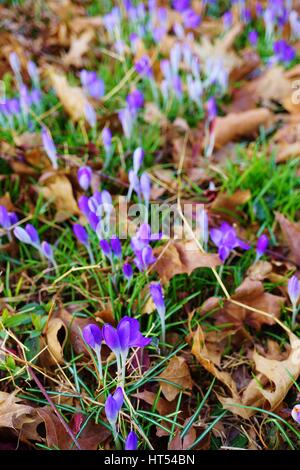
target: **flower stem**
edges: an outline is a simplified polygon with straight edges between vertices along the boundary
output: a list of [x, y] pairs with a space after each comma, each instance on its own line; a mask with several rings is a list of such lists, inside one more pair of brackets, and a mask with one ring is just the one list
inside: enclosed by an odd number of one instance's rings
[[297, 305], [295, 304], [293, 304], [292, 320], [292, 329], [294, 329], [296, 325], [296, 319], [298, 311]]

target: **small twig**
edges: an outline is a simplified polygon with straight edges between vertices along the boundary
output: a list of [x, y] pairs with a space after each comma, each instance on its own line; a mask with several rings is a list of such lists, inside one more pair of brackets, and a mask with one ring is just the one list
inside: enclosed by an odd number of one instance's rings
[[47, 393], [44, 387], [35, 374], [30, 366], [28, 366], [28, 369], [29, 373], [34, 381], [49, 404], [51, 408], [58, 418], [64, 428], [68, 434], [71, 438], [78, 450], [81, 450], [81, 448], [73, 433], [65, 421], [57, 410]]

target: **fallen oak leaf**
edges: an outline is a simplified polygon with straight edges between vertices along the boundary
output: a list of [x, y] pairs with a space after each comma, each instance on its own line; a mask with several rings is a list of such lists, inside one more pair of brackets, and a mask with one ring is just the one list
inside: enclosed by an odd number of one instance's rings
[[35, 420], [34, 415], [35, 415], [35, 411], [33, 407], [28, 405], [23, 404], [21, 399], [16, 396], [16, 392], [10, 393], [0, 392], [0, 428], [4, 427], [9, 428], [17, 430], [21, 430], [24, 424], [32, 422]]
[[[192, 379], [190, 373], [189, 368], [184, 358], [180, 356], [173, 356], [169, 362], [166, 368], [158, 377], [165, 380], [160, 380], [159, 382], [163, 393], [165, 397], [168, 401], [173, 401], [181, 390], [191, 390], [193, 385]], [[172, 382], [172, 384], [164, 381]]]
[[257, 412], [251, 409], [243, 409], [242, 405], [257, 407], [262, 407], [271, 411], [275, 410], [284, 400], [288, 392], [300, 375], [300, 340], [293, 333], [289, 333], [290, 351], [288, 358], [282, 361], [266, 358], [254, 351], [253, 356], [255, 371], [259, 373], [256, 378], [251, 381], [239, 399], [217, 396], [225, 408], [242, 417], [248, 418]]
[[67, 338], [67, 329], [62, 319], [53, 317], [48, 321], [44, 333], [41, 339], [42, 347], [47, 346], [47, 350], [43, 351], [43, 352], [40, 356], [41, 363], [45, 365], [54, 365], [58, 363], [60, 364], [64, 362], [63, 351]]
[[185, 273], [189, 275], [197, 268], [204, 267], [214, 268], [221, 264], [221, 260], [219, 259], [218, 255], [209, 253], [200, 253], [198, 246], [194, 240], [188, 241], [171, 241], [168, 247], [164, 250], [165, 247], [160, 247], [153, 252], [157, 255], [157, 260], [153, 266], [153, 268], [158, 274], [163, 284], [167, 284], [171, 278], [177, 274], [181, 274]]
[[244, 137], [253, 135], [258, 130], [260, 126], [264, 125], [266, 126], [271, 122], [272, 114], [267, 108], [258, 108], [257, 109], [236, 113], [230, 113], [223, 117], [217, 117], [215, 127], [215, 142], [216, 148], [219, 148], [230, 142]]

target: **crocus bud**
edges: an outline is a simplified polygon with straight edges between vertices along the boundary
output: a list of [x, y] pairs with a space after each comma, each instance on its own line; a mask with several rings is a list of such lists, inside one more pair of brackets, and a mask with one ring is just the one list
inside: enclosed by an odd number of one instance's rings
[[14, 52], [11, 52], [9, 55], [9, 59], [10, 65], [14, 73], [19, 80], [20, 77], [21, 66], [20, 61], [18, 55]]
[[256, 247], [257, 257], [258, 260], [265, 252], [268, 246], [268, 237], [264, 234], [262, 234], [258, 239]]
[[124, 134], [127, 139], [131, 137], [134, 121], [133, 116], [130, 110], [126, 106], [126, 108], [120, 110], [118, 114], [119, 119], [121, 123]]
[[104, 146], [107, 152], [111, 147], [112, 139], [112, 134], [109, 128], [107, 127], [105, 127], [102, 131], [102, 141]]
[[137, 436], [134, 431], [130, 431], [130, 432], [127, 437], [125, 444], [125, 450], [129, 450], [134, 451], [132, 450], [137, 450], [138, 442]]
[[300, 424], [300, 405], [298, 404], [296, 404], [293, 408], [291, 414], [292, 418], [299, 424]]
[[140, 181], [140, 190], [142, 195], [143, 195], [146, 205], [150, 204], [149, 203], [151, 190], [151, 182], [150, 178], [147, 173], [143, 173], [141, 176]]
[[134, 151], [133, 158], [133, 169], [136, 174], [137, 174], [141, 166], [142, 162], [144, 158], [144, 150], [140, 147], [139, 147]]
[[101, 346], [102, 340], [102, 332], [100, 328], [97, 325], [93, 324], [88, 324], [88, 325], [84, 327], [82, 331], [83, 337], [87, 345], [93, 349], [99, 348]]
[[25, 229], [28, 234], [30, 237], [32, 244], [39, 245], [40, 242], [38, 233], [34, 226], [31, 224], [26, 224], [26, 225]]
[[216, 102], [214, 97], [210, 97], [208, 100], [206, 105], [207, 107], [208, 118], [210, 122], [214, 120], [217, 115], [217, 107]]
[[28, 244], [32, 244], [32, 241], [29, 234], [28, 234], [26, 230], [21, 227], [16, 227], [13, 232], [16, 238], [23, 243]]
[[108, 241], [104, 239], [103, 239], [101, 240], [100, 240], [99, 244], [104, 254], [104, 255], [109, 257], [111, 254], [111, 249], [110, 245]]
[[7, 210], [5, 206], [0, 205], [0, 225], [4, 228], [6, 229], [10, 227], [11, 223], [10, 222], [10, 218]]
[[123, 266], [123, 273], [124, 275], [128, 280], [131, 279], [132, 275], [133, 275], [133, 271], [132, 267], [129, 263], [125, 263]]
[[49, 130], [44, 127], [42, 129], [42, 137], [43, 145], [48, 157], [50, 160], [54, 169], [58, 169], [57, 158], [57, 153], [55, 145]]
[[85, 117], [87, 121], [91, 128], [92, 128], [96, 127], [97, 119], [97, 115], [94, 108], [91, 104], [87, 102], [84, 107], [84, 111]]
[[39, 84], [39, 74], [37, 65], [32, 61], [29, 61], [27, 64], [27, 70], [30, 77], [35, 86], [38, 86]]
[[79, 169], [77, 174], [78, 182], [81, 188], [86, 191], [89, 187], [91, 183], [92, 175], [92, 171], [90, 167], [88, 166], [84, 166]]
[[160, 284], [161, 283], [151, 283], [150, 286], [150, 292], [151, 296], [159, 315], [161, 323], [162, 333], [162, 342], [165, 342], [165, 310], [166, 312], [162, 288]]
[[144, 96], [142, 92], [137, 89], [129, 93], [126, 99], [127, 103], [128, 106], [131, 112], [135, 113], [144, 106]]
[[47, 241], [43, 241], [41, 244], [41, 249], [42, 253], [48, 260], [53, 261], [54, 259], [53, 250], [51, 246]]
[[123, 404], [124, 398], [123, 391], [121, 387], [118, 387], [115, 392], [114, 395], [109, 394], [105, 404], [105, 410], [106, 416], [110, 424], [114, 427], [116, 423], [118, 416], [118, 415]]
[[113, 235], [110, 240], [111, 248], [113, 252], [116, 257], [121, 258], [122, 256], [122, 248], [120, 240], [116, 235]]
[[80, 224], [74, 224], [73, 227], [73, 231], [75, 236], [79, 242], [86, 246], [87, 244], [88, 246], [88, 234], [84, 227]]
[[78, 206], [81, 212], [87, 217], [89, 216], [90, 210], [88, 203], [89, 203], [89, 198], [86, 196], [84, 195], [80, 197], [78, 201]]
[[298, 279], [294, 274], [289, 280], [288, 283], [288, 292], [292, 305], [295, 306], [298, 302], [300, 295], [300, 283]]

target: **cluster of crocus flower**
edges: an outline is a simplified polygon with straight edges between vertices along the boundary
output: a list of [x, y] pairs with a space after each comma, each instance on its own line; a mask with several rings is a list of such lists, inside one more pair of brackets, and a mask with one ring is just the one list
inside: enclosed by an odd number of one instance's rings
[[41, 95], [38, 70], [36, 66], [33, 62], [29, 61], [27, 65], [27, 71], [32, 81], [33, 87], [30, 91], [23, 81], [21, 71], [21, 64], [18, 55], [13, 51], [9, 56], [9, 61], [15, 76], [19, 91], [19, 95], [12, 98], [8, 98], [1, 102], [0, 107], [0, 123], [2, 127], [12, 129], [18, 126], [24, 126], [29, 127], [33, 125], [33, 124], [30, 120], [29, 112], [31, 108], [39, 110], [41, 103]]
[[[140, 331], [140, 326], [137, 319], [124, 316], [120, 321], [116, 328], [113, 327], [109, 324], [104, 324], [102, 329], [95, 324], [89, 324], [83, 328], [82, 334], [86, 343], [96, 354], [100, 381], [103, 381], [101, 352], [102, 342], [113, 352], [116, 358], [118, 379], [119, 385], [113, 394], [109, 394], [105, 403], [105, 411], [107, 419], [111, 427], [116, 444], [118, 443], [117, 420], [124, 401], [124, 390], [126, 370], [126, 364], [130, 348], [143, 348], [147, 346], [151, 343], [151, 338], [144, 337]], [[126, 439], [125, 450], [135, 450], [137, 447], [137, 437], [132, 430]]]
[[47, 259], [54, 267], [57, 271], [57, 265], [54, 256], [52, 246], [46, 241], [41, 242], [37, 231], [32, 224], [26, 224], [25, 229], [20, 226], [15, 227], [13, 230], [15, 237], [21, 242], [25, 244], [30, 245], [37, 249], [42, 257]]

